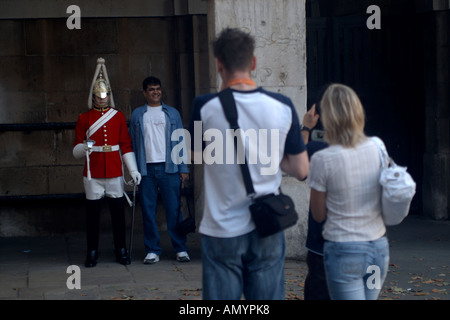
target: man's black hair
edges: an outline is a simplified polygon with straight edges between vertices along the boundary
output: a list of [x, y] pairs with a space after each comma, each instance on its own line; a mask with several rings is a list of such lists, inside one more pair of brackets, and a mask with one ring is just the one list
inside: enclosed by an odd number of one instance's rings
[[144, 92], [150, 84], [150, 86], [156, 85], [160, 85], [161, 87], [161, 83], [160, 79], [157, 78], [152, 76], [148, 76], [150, 77], [145, 78], [142, 85], [143, 87]]

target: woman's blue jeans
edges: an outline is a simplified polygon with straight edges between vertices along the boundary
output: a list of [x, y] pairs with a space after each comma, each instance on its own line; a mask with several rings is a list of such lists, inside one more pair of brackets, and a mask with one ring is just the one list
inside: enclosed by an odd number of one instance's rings
[[338, 242], [326, 241], [324, 245], [324, 262], [328, 287], [331, 299], [336, 300], [376, 300], [386, 278], [389, 262], [389, 247], [387, 237], [382, 237], [374, 241], [354, 242]]
[[202, 235], [202, 264], [203, 300], [239, 300], [243, 296], [249, 300], [285, 300], [284, 273], [285, 241], [283, 232], [264, 238], [260, 238], [256, 231], [238, 237], [228, 238], [218, 238]]
[[178, 173], [170, 174], [165, 173], [165, 163], [158, 163], [156, 164], [147, 164], [147, 175], [142, 177], [139, 187], [139, 194], [143, 217], [144, 244], [146, 253], [154, 253], [160, 255], [162, 251], [160, 244], [160, 237], [158, 231], [156, 217], [158, 202], [158, 189], [159, 189], [165, 211], [167, 227], [172, 243], [175, 252], [187, 251], [186, 242], [186, 237], [179, 234], [176, 229], [177, 221], [182, 219], [182, 214], [180, 213], [180, 177]]

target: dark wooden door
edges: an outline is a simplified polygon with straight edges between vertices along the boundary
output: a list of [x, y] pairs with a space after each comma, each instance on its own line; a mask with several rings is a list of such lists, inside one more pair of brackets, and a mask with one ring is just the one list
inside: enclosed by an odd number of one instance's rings
[[417, 184], [417, 193], [412, 206], [412, 212], [421, 211], [421, 192], [425, 129], [424, 128], [424, 105], [422, 51], [422, 45], [415, 40], [420, 38], [406, 17], [398, 16], [383, 17], [381, 30], [369, 30], [366, 26], [367, 15], [347, 17], [307, 18], [307, 73], [308, 107], [318, 100], [321, 92], [326, 85], [333, 82], [343, 83], [353, 88], [361, 98], [366, 114], [366, 134], [379, 136], [385, 142], [390, 154], [399, 165], [407, 166]]

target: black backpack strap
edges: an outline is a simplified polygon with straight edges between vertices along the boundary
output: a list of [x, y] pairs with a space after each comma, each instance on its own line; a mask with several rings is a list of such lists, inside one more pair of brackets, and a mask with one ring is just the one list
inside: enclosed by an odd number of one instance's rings
[[[240, 129], [237, 122], [238, 116], [234, 98], [231, 89], [228, 88], [218, 93], [218, 95], [220, 100], [226, 117], [230, 125], [231, 129], [235, 130]], [[245, 158], [244, 164], [240, 164], [241, 170], [248, 197], [254, 195], [255, 193], [253, 185], [247, 163], [247, 159]], [[237, 156], [237, 143], [242, 143], [239, 137], [235, 136], [234, 143], [235, 151]], [[245, 152], [244, 148], [241, 149]]]

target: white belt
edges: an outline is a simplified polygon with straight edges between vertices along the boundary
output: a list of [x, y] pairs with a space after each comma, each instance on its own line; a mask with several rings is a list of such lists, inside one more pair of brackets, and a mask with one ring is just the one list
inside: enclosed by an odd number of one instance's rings
[[92, 149], [93, 152], [109, 152], [118, 151], [119, 149], [119, 145], [113, 145], [115, 146], [108, 145], [104, 145], [102, 146], [93, 146]]

